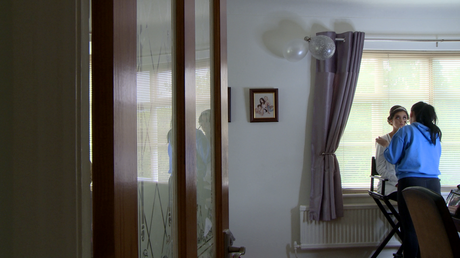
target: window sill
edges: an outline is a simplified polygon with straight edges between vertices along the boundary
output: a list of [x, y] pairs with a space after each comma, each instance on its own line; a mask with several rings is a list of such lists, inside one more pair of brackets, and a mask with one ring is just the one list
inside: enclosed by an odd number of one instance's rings
[[[343, 198], [344, 200], [344, 204], [348, 204], [367, 203], [373, 203], [373, 199], [369, 196], [368, 191], [370, 189], [360, 188], [347, 188], [342, 190]], [[451, 190], [457, 189], [457, 186], [442, 186], [441, 189], [441, 195], [445, 198], [447, 197]]]

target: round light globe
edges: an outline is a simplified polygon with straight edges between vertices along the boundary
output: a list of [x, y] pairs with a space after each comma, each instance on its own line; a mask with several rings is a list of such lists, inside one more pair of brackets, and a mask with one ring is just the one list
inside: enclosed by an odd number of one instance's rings
[[335, 42], [329, 37], [324, 35], [320, 35], [312, 38], [311, 38], [309, 46], [309, 50], [310, 50], [312, 56], [316, 58], [316, 59], [323, 60], [327, 59], [333, 56], [335, 52]]
[[308, 51], [308, 42], [302, 39], [296, 39], [292, 41], [288, 43], [287, 43], [283, 50], [283, 55], [287, 60], [292, 62], [296, 62], [304, 58]]

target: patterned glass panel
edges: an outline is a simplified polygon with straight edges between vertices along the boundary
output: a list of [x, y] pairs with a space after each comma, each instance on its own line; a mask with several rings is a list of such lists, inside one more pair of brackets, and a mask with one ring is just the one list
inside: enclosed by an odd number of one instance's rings
[[172, 92], [171, 33], [172, 28], [171, 17], [171, 0], [137, 0], [137, 9], [137, 113], [138, 135], [137, 139], [138, 153], [138, 186], [139, 258], [164, 258], [173, 257], [172, 229], [173, 197], [173, 186], [171, 176], [173, 172], [172, 162], [173, 154], [171, 145], [173, 141], [171, 131], [173, 106], [172, 101]]
[[212, 137], [211, 102], [210, 56], [210, 0], [195, 0], [195, 6], [196, 28], [195, 32], [196, 52], [196, 113], [198, 117], [197, 122], [197, 131], [196, 135], [197, 141], [197, 230], [198, 258], [209, 258], [214, 257], [214, 230], [213, 188], [212, 179], [213, 181], [212, 160]]

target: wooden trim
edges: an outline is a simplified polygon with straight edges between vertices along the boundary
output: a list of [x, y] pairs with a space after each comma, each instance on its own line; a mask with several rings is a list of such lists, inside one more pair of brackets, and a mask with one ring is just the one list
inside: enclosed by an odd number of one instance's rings
[[228, 216], [229, 212], [228, 195], [228, 98], [227, 94], [228, 90], [227, 63], [227, 47], [226, 0], [213, 0], [212, 13], [212, 62], [211, 66], [212, 70], [212, 83], [214, 90], [213, 94], [214, 126], [214, 144], [215, 158], [214, 162], [215, 178], [215, 203], [216, 209], [215, 220], [216, 228], [215, 243], [216, 257], [225, 257], [224, 246], [224, 238], [223, 231], [229, 228], [229, 220]]
[[93, 247], [94, 257], [138, 257], [137, 190], [136, 104], [136, 15], [137, 9], [135, 0], [102, 0], [92, 2], [92, 59], [93, 111], [92, 115], [93, 137]]
[[176, 150], [176, 178], [177, 200], [176, 205], [177, 214], [175, 214], [177, 225], [177, 249], [178, 253], [177, 257], [196, 257], [197, 253], [196, 202], [196, 136], [195, 119], [196, 115], [195, 106], [195, 0], [176, 0], [174, 11], [175, 18], [174, 31], [174, 72], [173, 86], [174, 88], [174, 122]]

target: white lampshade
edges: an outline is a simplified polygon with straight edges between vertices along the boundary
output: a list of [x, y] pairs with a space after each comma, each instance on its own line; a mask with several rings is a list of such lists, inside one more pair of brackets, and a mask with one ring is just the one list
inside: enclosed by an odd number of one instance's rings
[[327, 59], [333, 56], [335, 52], [335, 43], [330, 37], [322, 35], [321, 35], [311, 38], [309, 48], [310, 51], [312, 56], [316, 58], [316, 59], [323, 60]]
[[287, 60], [292, 62], [296, 62], [304, 58], [308, 51], [308, 42], [302, 39], [296, 39], [292, 41], [288, 43], [287, 43], [283, 50], [283, 55]]
[[295, 62], [299, 61], [310, 51], [313, 57], [319, 60], [324, 60], [329, 58], [333, 56], [336, 48], [334, 40], [327, 36], [323, 35], [319, 35], [312, 38], [306, 37], [303, 39], [296, 39], [292, 41], [287, 43], [284, 47], [283, 51], [283, 55], [288, 61]]

